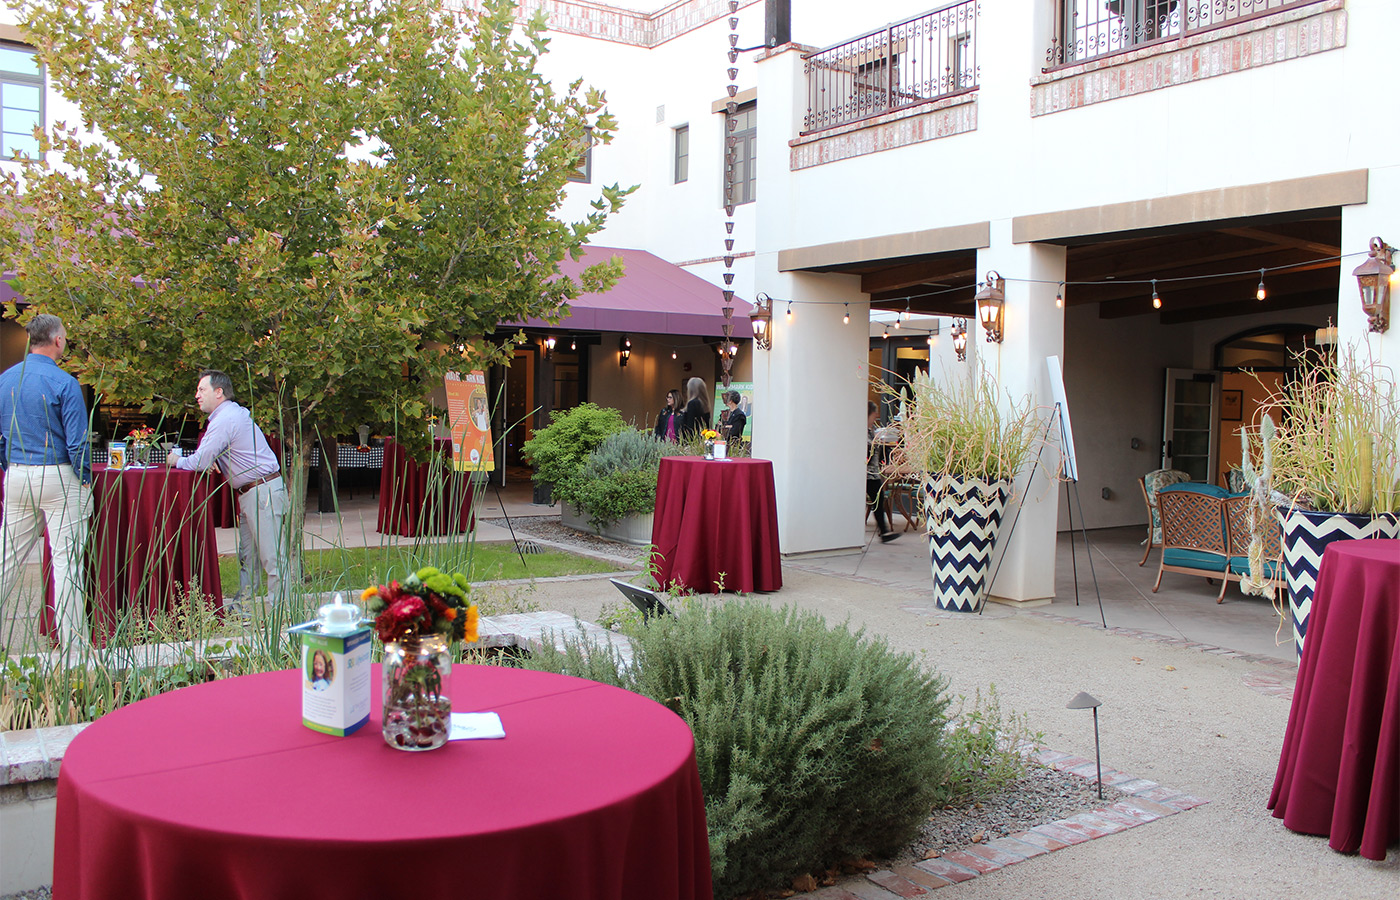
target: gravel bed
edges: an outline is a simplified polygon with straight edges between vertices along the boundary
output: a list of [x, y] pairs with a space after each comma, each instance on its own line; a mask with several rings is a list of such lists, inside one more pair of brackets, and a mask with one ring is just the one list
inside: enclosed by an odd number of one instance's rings
[[[640, 558], [646, 548], [629, 545], [577, 530], [562, 524], [557, 516], [532, 516], [528, 517], [512, 517], [509, 521], [509, 527], [513, 529], [516, 535], [541, 539], [615, 557]], [[505, 518], [484, 518], [481, 521], [504, 528], [508, 526]]]
[[1098, 800], [1095, 782], [1036, 763], [1030, 766], [1026, 775], [1008, 790], [968, 807], [935, 810], [925, 821], [918, 838], [898, 856], [888, 862], [889, 866], [901, 865], [1013, 834], [1114, 802], [1117, 792], [1105, 787], [1105, 801]]

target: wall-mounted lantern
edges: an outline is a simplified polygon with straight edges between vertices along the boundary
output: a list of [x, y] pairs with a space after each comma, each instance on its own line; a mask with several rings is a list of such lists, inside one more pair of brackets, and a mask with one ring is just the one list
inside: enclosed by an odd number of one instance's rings
[[984, 287], [974, 297], [979, 318], [986, 335], [986, 342], [999, 343], [1003, 340], [1003, 317], [1005, 296], [1004, 289], [1005, 281], [994, 269], [987, 273]]
[[1381, 333], [1387, 332], [1390, 297], [1390, 279], [1396, 273], [1393, 264], [1393, 248], [1389, 246], [1379, 237], [1373, 237], [1370, 242], [1368, 259], [1352, 272], [1357, 279], [1363, 308], [1368, 318], [1369, 331]]
[[967, 345], [967, 319], [959, 318], [954, 321], [951, 330], [953, 345], [958, 362], [965, 362]]
[[626, 368], [630, 357], [631, 349], [631, 344], [630, 337], [625, 334], [620, 338], [619, 351], [619, 361], [620, 367]]
[[772, 300], [767, 294], [759, 292], [756, 297], [753, 308], [749, 314], [755, 345], [758, 349], [771, 350]]

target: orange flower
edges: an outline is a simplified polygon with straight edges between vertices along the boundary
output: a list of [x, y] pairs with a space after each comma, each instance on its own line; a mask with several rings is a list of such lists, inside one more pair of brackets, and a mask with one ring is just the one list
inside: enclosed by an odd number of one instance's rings
[[371, 597], [378, 596], [378, 590], [377, 586], [371, 585], [363, 591], [360, 598], [362, 603], [367, 602]]
[[449, 620], [455, 620], [457, 614], [455, 608], [447, 608], [442, 614], [442, 618]]
[[479, 617], [477, 605], [473, 604], [467, 610], [466, 624], [464, 634], [464, 641], [470, 643], [478, 642], [478, 633]]

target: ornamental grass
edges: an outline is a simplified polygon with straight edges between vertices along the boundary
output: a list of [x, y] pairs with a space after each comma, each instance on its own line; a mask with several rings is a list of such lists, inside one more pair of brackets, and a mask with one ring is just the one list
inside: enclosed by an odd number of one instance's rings
[[1296, 376], [1274, 391], [1261, 404], [1258, 421], [1244, 430], [1248, 459], [1260, 461], [1260, 474], [1275, 501], [1286, 508], [1369, 515], [1400, 512], [1400, 393], [1392, 370], [1371, 360], [1362, 361], [1353, 346], [1336, 359], [1314, 352], [1299, 355]]
[[907, 394], [900, 397], [903, 408], [901, 427], [909, 464], [929, 478], [946, 475], [989, 482], [1013, 480], [1036, 453], [1044, 425], [1043, 413], [1028, 398], [1001, 397], [994, 380], [984, 372], [944, 372], [938, 379], [920, 369], [907, 384]]

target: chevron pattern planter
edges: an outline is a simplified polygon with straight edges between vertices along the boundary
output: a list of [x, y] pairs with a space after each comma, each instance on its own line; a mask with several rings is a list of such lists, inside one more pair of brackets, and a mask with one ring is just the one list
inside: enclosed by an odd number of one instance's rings
[[941, 475], [923, 485], [935, 605], [941, 609], [963, 612], [975, 612], [985, 587], [993, 548], [1009, 493], [1010, 482], [992, 482]]
[[1394, 514], [1384, 514], [1374, 518], [1369, 515], [1319, 512], [1295, 509], [1281, 514], [1284, 562], [1296, 651], [1301, 658], [1318, 570], [1327, 544], [1339, 540], [1400, 537], [1400, 522]]

